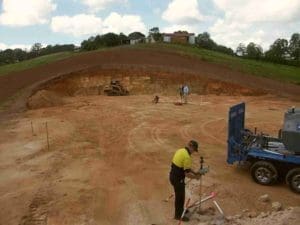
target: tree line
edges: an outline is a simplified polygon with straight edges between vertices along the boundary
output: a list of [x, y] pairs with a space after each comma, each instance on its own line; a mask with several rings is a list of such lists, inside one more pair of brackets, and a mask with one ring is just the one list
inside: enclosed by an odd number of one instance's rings
[[46, 47], [42, 47], [41, 43], [35, 43], [28, 52], [19, 48], [13, 49], [5, 49], [7, 50], [0, 51], [0, 65], [2, 65], [14, 63], [34, 58], [45, 55], [61, 52], [70, 51], [74, 51], [75, 49], [75, 45], [71, 44], [59, 45], [47, 45]]
[[205, 33], [198, 34], [195, 41], [197, 46], [201, 48], [205, 48], [206, 49], [221, 52], [230, 55], [235, 55], [234, 51], [230, 48], [222, 45], [218, 45], [215, 41], [211, 39], [210, 34], [207, 32], [203, 32]]
[[121, 32], [118, 36], [118, 34], [112, 33], [111, 32], [106, 34], [94, 36], [91, 37], [81, 43], [81, 49], [84, 50], [88, 51], [95, 50], [100, 48], [109, 47], [114, 47], [114, 46], [130, 44], [130, 40], [139, 40], [139, 42], [144, 42], [145, 38], [145, 35], [139, 32], [135, 32], [131, 33], [127, 36]]
[[[251, 59], [291, 65], [300, 66], [300, 33], [294, 33], [289, 40], [278, 38], [280, 39], [275, 40], [268, 50], [264, 52], [261, 46], [253, 42], [251, 42], [247, 45], [240, 43], [235, 51], [228, 47], [216, 43], [210, 36], [209, 32], [204, 32], [197, 35], [195, 39], [195, 47], [202, 48], [223, 53], [234, 56]], [[49, 45], [44, 47], [39, 43], [35, 43], [29, 51], [25, 51], [21, 49], [7, 49], [3, 51], [0, 51], [0, 65], [13, 63], [49, 54], [67, 51], [73, 51], [77, 48], [73, 44], [63, 45]], [[121, 45], [125, 45], [133, 43], [146, 42], [146, 36], [140, 32], [131, 32], [128, 36], [122, 33], [118, 34], [117, 34], [111, 32], [101, 35], [92, 36], [81, 42], [80, 50], [85, 51], [89, 51], [107, 47], [112, 47]], [[147, 38], [149, 42], [163, 42], [163, 34], [160, 32], [158, 27], [154, 27], [149, 30]]]
[[200, 47], [211, 50], [222, 52], [228, 54], [233, 55], [244, 58], [259, 60], [267, 61], [277, 63], [291, 65], [296, 66], [300, 66], [300, 33], [293, 33], [289, 41], [285, 39], [277, 38], [267, 51], [264, 52], [261, 46], [253, 42], [251, 42], [247, 45], [240, 43], [237, 48], [235, 52], [231, 49], [221, 45], [216, 44], [210, 37], [209, 33], [205, 32], [198, 35], [196, 39], [196, 44]]
[[252, 59], [261, 60], [277, 63], [298, 66], [300, 66], [300, 33], [293, 33], [289, 41], [285, 39], [277, 38], [267, 51], [263, 52], [263, 50], [261, 46], [251, 42], [247, 46], [241, 42], [237, 48], [236, 53], [240, 57]]

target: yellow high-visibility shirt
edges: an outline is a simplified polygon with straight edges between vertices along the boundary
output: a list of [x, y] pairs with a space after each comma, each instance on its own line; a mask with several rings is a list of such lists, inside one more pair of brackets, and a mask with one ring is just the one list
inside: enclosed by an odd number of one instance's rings
[[192, 165], [192, 160], [190, 154], [189, 154], [187, 149], [183, 148], [181, 148], [176, 151], [173, 157], [172, 162], [174, 164], [178, 167], [183, 169], [184, 170], [191, 169]]

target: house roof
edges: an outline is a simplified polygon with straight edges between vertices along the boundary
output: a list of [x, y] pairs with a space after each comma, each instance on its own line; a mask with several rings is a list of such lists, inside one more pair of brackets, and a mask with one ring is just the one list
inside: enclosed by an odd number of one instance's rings
[[163, 33], [164, 36], [179, 37], [183, 37], [192, 36], [196, 35], [194, 33], [190, 33], [182, 31], [182, 33], [180, 30], [179, 32], [169, 33]]

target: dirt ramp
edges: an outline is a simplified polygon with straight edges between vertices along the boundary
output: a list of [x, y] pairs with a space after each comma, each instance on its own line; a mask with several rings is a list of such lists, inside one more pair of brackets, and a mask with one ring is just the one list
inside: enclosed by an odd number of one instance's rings
[[52, 91], [46, 90], [41, 90], [37, 92], [28, 99], [27, 106], [30, 109], [36, 109], [50, 107], [57, 106], [61, 106], [66, 104], [69, 102], [64, 97]]

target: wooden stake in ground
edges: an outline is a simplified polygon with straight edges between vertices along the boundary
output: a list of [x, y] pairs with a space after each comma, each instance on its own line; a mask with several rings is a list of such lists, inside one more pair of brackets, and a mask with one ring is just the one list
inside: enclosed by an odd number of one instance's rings
[[48, 152], [50, 148], [49, 145], [49, 139], [48, 128], [47, 121], [45, 124], [47, 137], [47, 140]]
[[34, 136], [33, 124], [31, 120], [31, 126], [32, 136]]
[[[200, 188], [199, 192], [200, 202], [198, 209], [198, 211], [201, 210], [201, 205], [202, 191], [202, 174], [200, 177]], [[204, 160], [202, 156], [200, 158], [200, 170], [204, 169], [203, 168]]]

